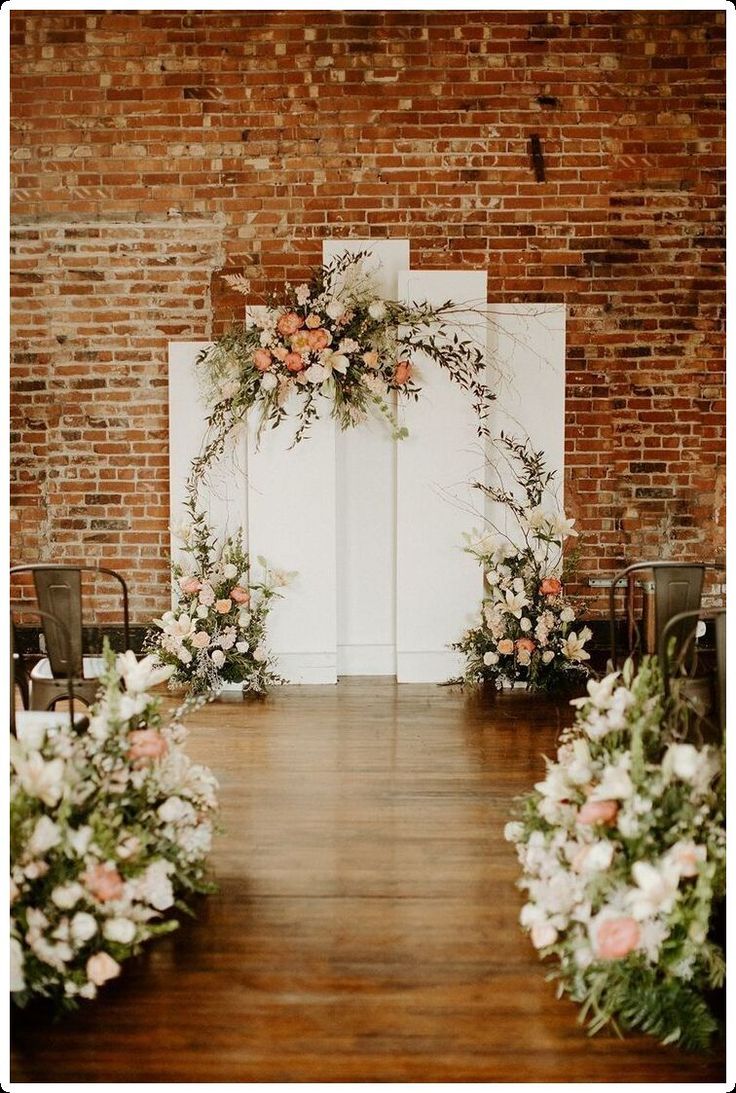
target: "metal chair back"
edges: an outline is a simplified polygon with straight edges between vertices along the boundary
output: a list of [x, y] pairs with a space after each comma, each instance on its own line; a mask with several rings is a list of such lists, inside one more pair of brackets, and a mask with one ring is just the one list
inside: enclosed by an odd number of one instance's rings
[[[111, 575], [120, 585], [123, 605], [124, 649], [129, 648], [129, 608], [127, 584], [120, 574], [110, 568], [85, 565], [76, 566], [62, 564], [38, 563], [11, 567], [10, 575], [26, 572], [32, 573], [42, 621], [42, 627], [53, 678], [73, 677], [79, 679], [83, 677], [83, 621], [81, 573], [86, 572]], [[51, 619], [62, 620], [67, 632], [67, 640], [61, 639], [57, 622]]]
[[[617, 648], [615, 595], [618, 584], [639, 572], [651, 570], [654, 580], [654, 648], [657, 648], [663, 630], [673, 616], [697, 610], [700, 606], [706, 565], [700, 563], [640, 562], [629, 566], [614, 577], [609, 594], [609, 612], [611, 659], [612, 667], [617, 668]], [[689, 617], [682, 619], [673, 633], [676, 638], [678, 648], [687, 643], [694, 633], [697, 622]], [[629, 617], [630, 630], [636, 630], [634, 619]], [[637, 632], [635, 639], [640, 640]]]

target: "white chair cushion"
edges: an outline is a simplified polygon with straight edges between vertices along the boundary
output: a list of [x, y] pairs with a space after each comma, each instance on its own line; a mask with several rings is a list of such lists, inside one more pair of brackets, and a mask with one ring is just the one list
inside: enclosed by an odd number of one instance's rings
[[[102, 657], [90, 656], [85, 656], [83, 659], [83, 677], [87, 680], [93, 680], [100, 677], [104, 669], [104, 661]], [[31, 674], [31, 679], [46, 680], [54, 680], [50, 663], [49, 658], [44, 658], [33, 667]], [[64, 677], [58, 677], [61, 683]]]

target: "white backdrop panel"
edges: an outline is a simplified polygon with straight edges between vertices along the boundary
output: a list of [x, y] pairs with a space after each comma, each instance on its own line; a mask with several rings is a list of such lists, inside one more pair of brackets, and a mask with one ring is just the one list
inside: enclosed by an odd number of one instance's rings
[[[462, 534], [469, 526], [468, 508], [478, 503], [470, 484], [477, 476], [483, 457], [470, 398], [432, 362], [416, 357], [422, 393], [419, 401], [408, 403], [402, 414], [410, 435], [397, 446], [397, 677], [400, 682], [441, 681], [460, 673], [462, 658], [446, 646], [459, 638], [477, 612], [482, 593], [482, 575], [478, 563], [462, 551]], [[486, 306], [486, 273], [472, 271], [407, 272], [400, 277], [400, 298], [407, 303], [427, 301], [436, 305], [451, 299], [481, 308]], [[464, 318], [474, 339], [484, 348], [487, 324], [470, 313]]]
[[[556, 472], [550, 497], [544, 504], [550, 508], [564, 505], [565, 356], [566, 309], [564, 304], [520, 304], [504, 305], [490, 304], [489, 309], [489, 349], [493, 364], [489, 372], [489, 383], [495, 387], [498, 395], [490, 420], [493, 436], [502, 432], [522, 440], [528, 437], [533, 448], [544, 452], [547, 468]], [[506, 466], [490, 448], [487, 483], [510, 488], [513, 483]], [[508, 513], [503, 507], [487, 502], [486, 517], [513, 537], [519, 535], [513, 516], [507, 524]]]
[[[338, 429], [336, 438], [337, 630], [337, 669], [339, 674], [396, 675], [395, 535], [396, 531], [396, 447], [387, 421], [372, 417], [358, 428], [342, 432]], [[370, 251], [382, 297], [397, 300], [399, 272], [409, 269], [409, 240], [352, 240], [336, 239], [323, 242], [323, 259], [326, 263], [339, 254]]]
[[[170, 526], [175, 527], [185, 521], [186, 513], [182, 506], [185, 496], [185, 484], [191, 470], [191, 462], [200, 452], [205, 433], [208, 410], [201, 393], [201, 385], [196, 366], [197, 355], [210, 343], [202, 341], [183, 341], [169, 343], [169, 434], [170, 456]], [[241, 429], [231, 438], [221, 459], [208, 473], [206, 482], [200, 486], [198, 497], [213, 529], [220, 536], [234, 533], [246, 524], [246, 493], [245, 489], [246, 457], [245, 429]], [[172, 557], [178, 557], [178, 548], [172, 535]]]

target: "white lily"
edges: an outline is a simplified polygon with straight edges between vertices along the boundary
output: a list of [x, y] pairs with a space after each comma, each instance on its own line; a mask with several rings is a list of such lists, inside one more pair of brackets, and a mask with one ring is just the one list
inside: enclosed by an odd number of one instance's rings
[[169, 679], [175, 670], [173, 666], [161, 666], [154, 655], [150, 654], [139, 660], [131, 649], [117, 656], [116, 667], [123, 679], [127, 692], [131, 694], [141, 694], [160, 683]]
[[599, 710], [608, 708], [610, 703], [616, 681], [621, 672], [615, 672], [608, 675], [601, 681], [591, 679], [587, 681], [586, 688], [588, 692], [587, 696], [571, 700], [570, 705], [577, 707], [582, 707], [589, 703]]
[[563, 641], [561, 650], [563, 654], [568, 660], [575, 661], [580, 661], [590, 659], [590, 655], [584, 648], [585, 642], [592, 636], [592, 632], [585, 626], [579, 635], [574, 631], [570, 632]]
[[503, 607], [507, 614], [511, 614], [520, 619], [522, 615], [524, 607], [528, 605], [529, 601], [524, 591], [516, 592], [509, 590], [506, 591], [503, 603]]
[[632, 868], [632, 875], [637, 887], [633, 888], [627, 893], [626, 900], [630, 907], [633, 917], [639, 920], [643, 920], [661, 913], [667, 914], [671, 911], [677, 898], [680, 872], [676, 865], [670, 862], [663, 861], [656, 865], [641, 861], [635, 863]]

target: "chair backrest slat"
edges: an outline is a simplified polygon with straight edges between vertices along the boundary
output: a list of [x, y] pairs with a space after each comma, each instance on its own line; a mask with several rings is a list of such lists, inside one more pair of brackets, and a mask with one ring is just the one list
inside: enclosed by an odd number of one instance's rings
[[[658, 566], [653, 569], [655, 588], [655, 647], [658, 647], [663, 630], [673, 616], [687, 612], [696, 611], [700, 608], [704, 575], [704, 567], [701, 563], [688, 566]], [[680, 623], [670, 629], [670, 637], [675, 637], [677, 650], [685, 647], [689, 642], [697, 625], [697, 619], [683, 619]]]
[[61, 619], [65, 625], [69, 635], [68, 644], [64, 639], [58, 626], [50, 619], [42, 617], [42, 625], [53, 677], [69, 676], [81, 677], [83, 673], [83, 647], [81, 581], [80, 571], [76, 569], [49, 569], [37, 568], [33, 573], [38, 601], [41, 611]]

